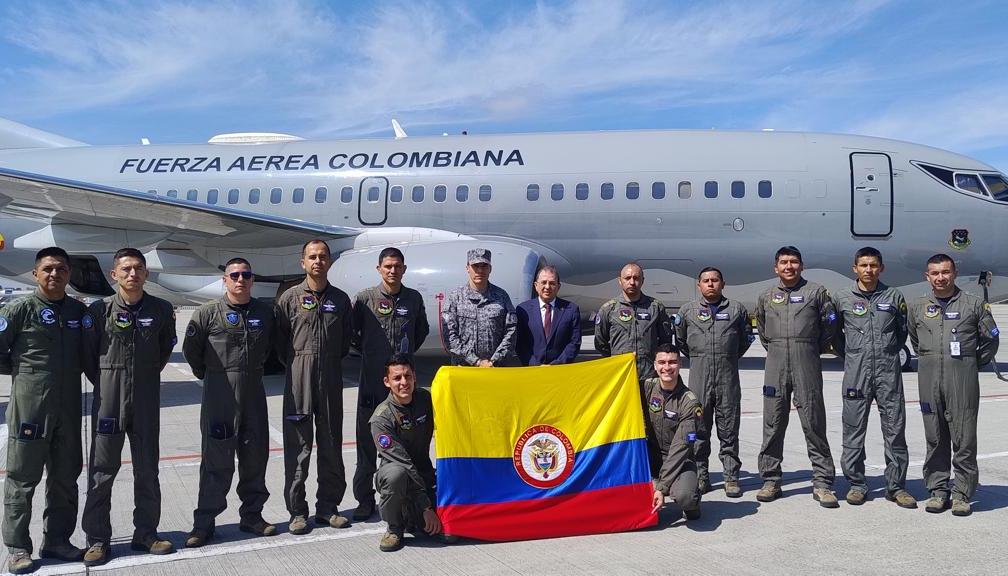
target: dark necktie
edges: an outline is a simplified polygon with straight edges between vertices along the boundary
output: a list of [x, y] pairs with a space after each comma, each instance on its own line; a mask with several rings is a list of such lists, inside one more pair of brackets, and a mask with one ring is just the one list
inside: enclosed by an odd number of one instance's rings
[[545, 313], [543, 325], [544, 325], [544, 333], [547, 339], [550, 335], [551, 323], [551, 314], [552, 304], [545, 304]]

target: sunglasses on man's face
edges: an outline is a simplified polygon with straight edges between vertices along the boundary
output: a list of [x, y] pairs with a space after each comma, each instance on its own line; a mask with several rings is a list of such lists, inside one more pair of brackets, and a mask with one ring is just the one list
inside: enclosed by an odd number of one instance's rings
[[228, 275], [232, 281], [237, 281], [239, 278], [247, 280], [251, 279], [253, 275], [251, 271], [241, 271], [239, 272], [232, 272], [228, 274]]

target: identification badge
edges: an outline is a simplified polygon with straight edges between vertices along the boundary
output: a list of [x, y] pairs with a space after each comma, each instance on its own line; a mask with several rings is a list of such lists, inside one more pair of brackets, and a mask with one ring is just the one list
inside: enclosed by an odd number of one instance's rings
[[331, 313], [335, 311], [336, 307], [335, 303], [331, 301], [327, 300], [322, 305], [322, 311], [325, 313]]
[[137, 323], [142, 327], [151, 327], [153, 324], [154, 319], [152, 318], [138, 318]]
[[946, 319], [952, 320], [959, 319], [961, 314], [957, 311], [953, 311], [951, 312], [945, 312], [944, 316], [945, 316]]
[[876, 306], [878, 311], [884, 311], [886, 312], [891, 311], [892, 307], [892, 303], [877, 303]]
[[408, 308], [404, 307], [397, 307], [396, 310], [396, 315], [400, 317], [404, 317], [408, 316], [409, 311]]
[[729, 313], [725, 312], [721, 313], [717, 313], [715, 316], [715, 320], [720, 321], [726, 321], [730, 319], [730, 317]]
[[953, 357], [961, 357], [961, 344], [958, 340], [949, 342], [950, 350], [950, 355]]
[[804, 301], [804, 296], [802, 295], [793, 295], [789, 296], [789, 302], [792, 303], [803, 303]]
[[649, 312], [643, 311], [645, 312], [637, 312], [636, 316], [639, 320], [644, 321], [648, 321], [651, 317], [651, 316]]
[[415, 418], [415, 422], [418, 424], [423, 424], [427, 419], [427, 415], [425, 414], [421, 414], [423, 415], [420, 415]]
[[247, 318], [247, 322], [250, 329], [261, 329], [261, 319], [255, 318]]
[[667, 410], [665, 410], [664, 413], [665, 418], [672, 419], [673, 419], [677, 417], [677, 413], [673, 411]]
[[80, 321], [78, 320], [67, 320], [66, 325], [67, 329], [79, 329], [80, 327]]

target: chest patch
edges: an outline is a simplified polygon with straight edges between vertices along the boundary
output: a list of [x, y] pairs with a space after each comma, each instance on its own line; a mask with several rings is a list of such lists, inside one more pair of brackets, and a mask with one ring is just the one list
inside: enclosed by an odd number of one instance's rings
[[925, 310], [925, 316], [929, 318], [934, 318], [938, 316], [939, 312], [939, 307], [936, 305], [928, 305]]
[[314, 295], [310, 294], [302, 295], [301, 307], [306, 310], [311, 310], [315, 309], [318, 305], [317, 300]]
[[651, 315], [649, 312], [645, 311], [641, 311], [636, 314], [638, 320], [645, 321], [649, 320], [651, 319]]
[[91, 329], [94, 323], [93, 319], [90, 314], [85, 314], [82, 318], [81, 322], [84, 329]]
[[722, 313], [717, 313], [715, 316], [715, 320], [718, 321], [726, 321], [730, 319], [730, 317], [729, 313], [725, 312], [720, 312]]
[[698, 320], [703, 321], [709, 321], [711, 318], [711, 314], [709, 309], [705, 308], [699, 308], [697, 315]]
[[393, 311], [393, 307], [392, 302], [386, 299], [378, 301], [377, 310], [381, 315], [388, 315]]
[[806, 300], [805, 299], [803, 295], [791, 295], [789, 298], [789, 302], [792, 303], [802, 303]]
[[401, 426], [403, 430], [411, 430], [413, 427], [413, 422], [410, 418], [403, 417], [400, 422]]
[[945, 312], [944, 316], [947, 319], [953, 320], [961, 318], [960, 317], [960, 313], [957, 311], [953, 311], [951, 312]]
[[661, 411], [662, 407], [662, 399], [658, 397], [651, 397], [649, 403], [649, 410], [653, 412], [657, 412]]
[[335, 312], [336, 306], [332, 301], [326, 300], [322, 305], [322, 311], [325, 313], [331, 313]]
[[783, 304], [786, 299], [786, 295], [782, 292], [776, 292], [772, 295], [771, 300], [773, 304]]
[[138, 318], [137, 321], [140, 327], [150, 327], [153, 325], [154, 319], [152, 318]]
[[633, 317], [633, 315], [629, 309], [624, 308], [619, 310], [618, 316], [621, 321], [625, 322], [629, 322]]
[[80, 320], [67, 320], [66, 324], [67, 328], [72, 329], [79, 329], [80, 327]]
[[52, 325], [56, 323], [56, 314], [52, 309], [48, 308], [43, 308], [39, 313], [40, 321], [45, 325]]
[[250, 329], [257, 330], [261, 328], [261, 324], [262, 320], [258, 318], [248, 318], [247, 322]]
[[858, 316], [862, 316], [866, 314], [868, 310], [867, 303], [863, 301], [855, 301], [852, 305], [852, 312]]
[[236, 312], [226, 312], [225, 318], [228, 324], [232, 326], [237, 326], [239, 322], [239, 314]]
[[424, 414], [420, 415], [415, 418], [415, 422], [418, 424], [423, 424], [427, 419], [427, 414]]
[[132, 324], [132, 318], [129, 312], [120, 311], [115, 314], [114, 323], [117, 327], [124, 329], [130, 327]]
[[678, 416], [677, 412], [669, 410], [665, 410], [664, 413], [665, 418], [670, 419], [674, 419]]
[[888, 312], [892, 310], [893, 306], [891, 303], [884, 303], [880, 302], [876, 304], [876, 307], [878, 311]]
[[400, 317], [404, 317], [408, 316], [409, 311], [408, 308], [404, 307], [397, 307], [396, 310], [396, 315]]

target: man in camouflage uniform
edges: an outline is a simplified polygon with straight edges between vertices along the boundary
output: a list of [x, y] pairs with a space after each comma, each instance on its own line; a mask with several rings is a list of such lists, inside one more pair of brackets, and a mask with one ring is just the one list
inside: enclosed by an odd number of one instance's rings
[[287, 366], [283, 407], [283, 426], [285, 477], [284, 497], [291, 518], [288, 529], [294, 534], [304, 534], [310, 531], [307, 519], [309, 512], [305, 485], [309, 471], [313, 442], [317, 445], [317, 466], [318, 482], [315, 520], [319, 524], [340, 528], [349, 527], [349, 521], [337, 511], [346, 489], [345, 469], [342, 457], [342, 428], [343, 406], [342, 360], [349, 352], [353, 330], [349, 297], [345, 292], [329, 283], [327, 275], [332, 263], [329, 247], [323, 240], [311, 240], [303, 246], [300, 263], [306, 274], [305, 280], [280, 295], [276, 302], [277, 331], [276, 346], [280, 360]]
[[468, 251], [466, 268], [470, 282], [455, 289], [447, 295], [445, 308], [442, 314], [443, 331], [446, 337], [452, 365], [487, 367], [517, 365], [516, 347], [517, 325], [517, 316], [509, 296], [504, 290], [489, 282], [491, 270], [491, 253], [488, 249], [477, 248]]
[[239, 510], [241, 531], [263, 536], [276, 535], [276, 527], [262, 519], [262, 511], [269, 494], [265, 482], [269, 445], [266, 399], [262, 378], [263, 368], [274, 338], [275, 320], [273, 306], [252, 298], [253, 276], [251, 266], [245, 258], [234, 258], [225, 265], [223, 278], [226, 292], [220, 299], [206, 303], [195, 311], [187, 327], [182, 351], [196, 378], [203, 380], [200, 426], [202, 437], [202, 455], [197, 508], [194, 512], [194, 527], [184, 544], [188, 547], [202, 547], [214, 534], [216, 517], [225, 510], [234, 472], [237, 452], [239, 480], [236, 491], [242, 502]]
[[373, 515], [375, 508], [373, 479], [377, 462], [377, 453], [370, 432], [369, 420], [377, 406], [388, 393], [384, 384], [385, 364], [393, 353], [405, 353], [411, 355], [423, 344], [429, 332], [429, 326], [422, 297], [419, 292], [403, 285], [402, 280], [406, 267], [402, 251], [391, 247], [380, 251], [377, 268], [381, 281], [377, 286], [364, 289], [356, 295], [353, 309], [355, 346], [361, 353], [361, 370], [358, 393], [356, 440], [357, 463], [353, 481], [353, 491], [358, 504], [353, 516], [353, 520], [365, 520]]
[[904, 489], [909, 458], [905, 435], [905, 405], [899, 353], [907, 338], [905, 299], [899, 291], [880, 282], [879, 277], [884, 269], [881, 253], [876, 248], [866, 247], [856, 251], [853, 269], [858, 278], [853, 286], [836, 294], [834, 300], [839, 322], [835, 346], [836, 353], [844, 358], [843, 401], [843, 443], [842, 468], [850, 486], [845, 499], [851, 505], [862, 505], [869, 491], [865, 479], [865, 439], [872, 400], [877, 404], [885, 448], [886, 472], [886, 498], [905, 508], [917, 508], [916, 500]]
[[653, 365], [655, 351], [660, 344], [671, 342], [673, 338], [670, 319], [663, 304], [654, 298], [642, 293], [644, 278], [643, 269], [635, 262], [630, 262], [622, 268], [618, 279], [622, 293], [621, 297], [607, 301], [600, 308], [595, 319], [595, 348], [604, 357], [631, 352], [636, 355], [637, 376], [640, 382], [656, 376]]
[[659, 511], [666, 497], [671, 496], [680, 507], [688, 520], [696, 520], [701, 516], [696, 463], [694, 457], [694, 445], [697, 439], [698, 424], [704, 414], [697, 398], [684, 384], [679, 374], [679, 354], [677, 349], [668, 342], [657, 346], [654, 363], [654, 367], [658, 376], [644, 380], [645, 423], [654, 488], [652, 501], [653, 511]]
[[695, 447], [699, 479], [699, 490], [702, 495], [711, 489], [708, 473], [708, 461], [711, 450], [711, 431], [716, 415], [717, 433], [720, 443], [719, 455], [724, 468], [724, 489], [728, 497], [740, 497], [742, 493], [738, 480], [740, 466], [738, 437], [741, 420], [741, 392], [739, 374], [739, 360], [747, 351], [753, 340], [748, 311], [740, 302], [728, 299], [723, 295], [724, 281], [720, 270], [707, 266], [698, 275], [698, 288], [702, 297], [684, 305], [676, 316], [675, 327], [676, 341], [682, 353], [690, 358], [689, 389], [699, 398], [704, 409], [702, 425]]
[[[923, 467], [924, 478], [930, 497], [924, 506], [928, 512], [939, 513], [948, 508], [950, 491], [952, 513], [958, 517], [971, 514], [971, 501], [978, 483], [977, 448], [977, 420], [979, 408], [979, 368], [994, 360], [999, 344], [999, 330], [994, 321], [989, 307], [978, 298], [959, 289], [955, 283], [957, 273], [955, 263], [947, 254], [936, 254], [927, 261], [926, 278], [932, 289], [932, 293], [918, 298], [909, 309], [908, 320], [909, 337], [918, 355], [920, 409], [923, 416], [927, 449]], [[950, 461], [955, 473], [955, 484], [950, 487]]]
[[803, 429], [813, 470], [813, 498], [826, 508], [837, 508], [839, 504], [832, 490], [835, 474], [835, 468], [826, 436], [826, 419], [822, 388], [821, 353], [830, 350], [836, 322], [836, 313], [826, 288], [801, 278], [803, 267], [801, 253], [792, 245], [778, 250], [775, 256], [775, 271], [780, 281], [779, 285], [760, 294], [755, 313], [761, 342], [767, 350], [764, 387], [763, 440], [758, 462], [764, 485], [756, 495], [760, 502], [771, 502], [781, 495], [780, 485], [784, 440], [793, 398]]
[[382, 519], [388, 523], [388, 530], [379, 543], [381, 551], [394, 551], [402, 547], [404, 531], [410, 523], [432, 535], [442, 532], [442, 526], [433, 504], [435, 496], [435, 471], [429, 456], [434, 427], [434, 417], [431, 394], [428, 390], [415, 387], [415, 373], [410, 356], [397, 352], [388, 359], [383, 384], [390, 390], [386, 400], [379, 404], [369, 422], [372, 439], [381, 460], [376, 475], [376, 486], [381, 498], [379, 506]]
[[33, 274], [38, 285], [33, 295], [22, 297], [0, 308], [0, 374], [12, 375], [10, 398], [6, 413], [8, 428], [6, 475], [4, 490], [3, 539], [9, 551], [7, 569], [18, 575], [35, 569], [31, 556], [33, 548], [29, 532], [33, 495], [45, 469], [47, 476], [45, 491], [44, 536], [40, 557], [74, 561], [82, 559], [83, 551], [69, 543], [76, 525], [78, 504], [77, 479], [82, 470], [81, 419], [82, 327], [92, 322], [83, 303], [65, 295], [70, 275], [69, 255], [62, 248], [50, 247], [37, 252]]
[[85, 566], [98, 566], [109, 560], [112, 531], [110, 519], [112, 488], [121, 464], [121, 455], [125, 438], [129, 436], [134, 485], [134, 530], [131, 549], [157, 554], [167, 554], [174, 551], [173, 543], [158, 536], [157, 529], [161, 513], [161, 494], [158, 476], [159, 453], [160, 375], [171, 355], [176, 342], [175, 314], [171, 303], [146, 293], [143, 288], [148, 276], [145, 257], [136, 248], [123, 248], [114, 255], [111, 276], [116, 283], [116, 294], [93, 303], [88, 312], [91, 319], [84, 327], [87, 375], [95, 387], [92, 405], [91, 450], [88, 469], [88, 492], [82, 518], [82, 527], [87, 535], [89, 547], [83, 558]]

